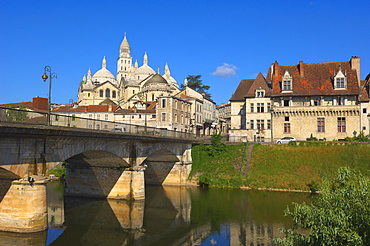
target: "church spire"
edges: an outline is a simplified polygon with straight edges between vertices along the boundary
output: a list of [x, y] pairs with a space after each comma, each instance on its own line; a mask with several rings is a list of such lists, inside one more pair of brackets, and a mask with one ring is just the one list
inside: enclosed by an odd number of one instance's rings
[[124, 38], [122, 42], [121, 41], [120, 50], [120, 57], [130, 57], [130, 46], [126, 37], [126, 33], [124, 33]]

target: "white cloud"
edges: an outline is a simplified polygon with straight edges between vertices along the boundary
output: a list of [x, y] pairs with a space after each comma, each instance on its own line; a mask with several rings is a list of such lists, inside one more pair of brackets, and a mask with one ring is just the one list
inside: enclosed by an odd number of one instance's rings
[[238, 68], [234, 65], [226, 63], [225, 63], [221, 66], [217, 67], [215, 72], [212, 73], [212, 75], [222, 77], [229, 77], [235, 75], [236, 75], [236, 71]]

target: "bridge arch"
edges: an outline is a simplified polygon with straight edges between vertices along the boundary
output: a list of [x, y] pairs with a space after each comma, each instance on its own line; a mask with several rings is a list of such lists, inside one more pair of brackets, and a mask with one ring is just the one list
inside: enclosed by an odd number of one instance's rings
[[65, 195], [92, 197], [97, 197], [106, 198], [118, 181], [122, 174], [129, 165], [125, 160], [115, 154], [106, 151], [98, 150], [88, 150], [73, 156], [65, 160], [66, 171], [65, 188]]
[[146, 167], [145, 168], [144, 176], [145, 180], [145, 184], [162, 185], [175, 166], [175, 164], [180, 162], [179, 158], [175, 154], [168, 150], [164, 149], [161, 149], [156, 151], [151, 154], [143, 161], [141, 165]]

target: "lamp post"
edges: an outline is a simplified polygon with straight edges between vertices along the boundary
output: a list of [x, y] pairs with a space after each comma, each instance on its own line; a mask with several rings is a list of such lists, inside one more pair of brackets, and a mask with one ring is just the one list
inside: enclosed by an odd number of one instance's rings
[[69, 99], [68, 115], [68, 127], [70, 127], [70, 109], [72, 105], [73, 101], [73, 99]]
[[[50, 114], [51, 96], [52, 78], [57, 78], [57, 74], [56, 73], [52, 73], [51, 67], [49, 66], [45, 66], [44, 70], [44, 74], [42, 75], [42, 79], [43, 79], [45, 83], [48, 78], [49, 78], [49, 85], [48, 102], [48, 108], [47, 121], [47, 125], [50, 126], [51, 124], [50, 118]], [[45, 73], [48, 72], [49, 74], [49, 76]]]
[[271, 124], [270, 128], [271, 136], [271, 143], [275, 142], [274, 141], [273, 136], [273, 117], [274, 109], [272, 108], [270, 109], [271, 117]]

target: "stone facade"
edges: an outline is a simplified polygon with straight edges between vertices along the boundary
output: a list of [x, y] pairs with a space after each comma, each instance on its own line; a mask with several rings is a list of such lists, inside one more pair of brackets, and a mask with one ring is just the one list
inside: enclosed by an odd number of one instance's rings
[[[151, 101], [155, 101], [158, 96], [166, 96], [176, 94], [179, 90], [177, 82], [171, 75], [168, 63], [164, 67], [164, 74], [160, 75], [149, 66], [148, 56], [145, 52], [143, 59], [143, 65], [139, 67], [137, 61], [133, 64], [131, 54], [131, 48], [125, 35], [120, 47], [117, 62], [117, 73], [115, 77], [107, 68], [107, 62], [104, 56], [102, 63], [102, 68], [94, 74], [89, 70], [80, 83], [78, 94], [78, 104], [82, 106], [91, 105], [98, 105], [102, 103], [107, 99], [124, 108], [129, 108], [135, 100], [139, 100], [137, 96], [145, 97]], [[158, 84], [159, 79], [161, 80]]]
[[291, 136], [302, 141], [311, 136], [325, 140], [339, 140], [354, 136], [362, 131], [365, 135], [369, 133], [370, 122], [369, 107], [369, 75], [364, 82], [360, 80], [360, 57], [352, 57], [349, 61], [320, 63], [305, 63], [301, 60], [298, 65], [280, 66], [277, 61], [269, 68], [266, 79], [260, 73], [255, 80], [242, 80], [230, 100], [231, 104], [231, 126], [230, 139], [246, 139], [250, 141], [272, 141], [287, 136]]

